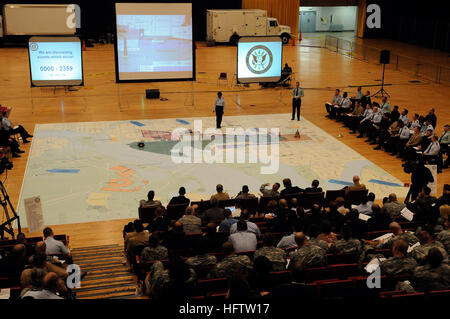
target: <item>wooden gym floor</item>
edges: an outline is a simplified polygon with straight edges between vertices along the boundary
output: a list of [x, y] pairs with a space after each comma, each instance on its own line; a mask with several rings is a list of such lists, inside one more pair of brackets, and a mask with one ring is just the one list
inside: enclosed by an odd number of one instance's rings
[[[227, 46], [207, 47], [200, 42], [196, 51], [197, 65], [197, 80], [192, 86], [190, 82], [173, 82], [121, 84], [119, 88], [115, 82], [114, 65], [114, 51], [112, 45], [98, 45], [83, 52], [85, 87], [73, 92], [58, 88], [30, 88], [27, 52], [25, 48], [0, 48], [0, 104], [12, 107], [11, 121], [22, 125], [32, 133], [36, 123], [44, 123], [122, 120], [203, 116], [213, 116], [212, 109], [217, 90], [223, 91], [227, 104], [225, 116], [232, 115], [287, 113], [291, 111], [289, 90], [261, 89], [255, 83], [248, 88], [233, 87], [231, 82], [235, 72], [236, 48]], [[354, 94], [355, 88], [349, 86], [377, 85], [381, 76], [381, 66], [353, 59], [326, 49], [288, 45], [284, 47], [283, 61], [292, 66], [305, 91], [302, 107], [302, 116], [335, 137], [339, 132], [341, 125], [324, 117], [324, 103], [330, 100], [336, 87]], [[443, 125], [450, 122], [450, 87], [397, 71], [387, 71], [385, 81], [392, 85], [385, 88], [391, 94], [390, 104], [408, 108], [411, 116], [415, 113], [426, 114], [429, 108], [434, 107], [438, 118], [437, 133], [441, 134]], [[123, 226], [128, 220], [111, 221], [54, 226], [55, 233], [69, 234], [72, 247], [82, 247], [122, 243], [121, 231]], [[409, 176], [403, 172], [400, 160], [374, 149], [363, 140], [349, 134], [347, 129], [340, 129], [344, 136], [341, 141], [403, 182], [409, 182]], [[22, 184], [30, 143], [20, 147], [27, 152], [20, 158], [14, 160], [14, 167], [8, 174], [5, 186], [16, 208]], [[145, 100], [145, 89], [159, 88], [162, 96], [168, 101]], [[443, 184], [450, 182], [450, 174], [448, 169], [438, 176], [438, 190], [441, 194]], [[221, 83], [219, 88], [216, 81], [220, 72], [228, 72], [228, 85]], [[423, 49], [408, 46], [408, 50], [416, 50], [422, 54]], [[380, 87], [366, 87], [373, 93]], [[193, 105], [190, 92], [194, 89]], [[420, 83], [410, 83], [412, 79]], [[396, 44], [400, 49], [403, 44]], [[2, 181], [7, 177], [3, 174]]]

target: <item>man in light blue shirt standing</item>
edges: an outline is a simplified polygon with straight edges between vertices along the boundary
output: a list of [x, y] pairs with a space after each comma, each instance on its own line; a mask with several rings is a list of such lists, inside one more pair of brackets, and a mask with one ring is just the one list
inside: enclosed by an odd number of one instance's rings
[[296, 85], [296, 86], [292, 91], [292, 98], [293, 96], [292, 105], [292, 116], [291, 120], [294, 120], [295, 118], [295, 114], [297, 114], [297, 121], [300, 121], [300, 113], [301, 103], [301, 99], [304, 95], [303, 89], [298, 85], [300, 84], [297, 80]]
[[216, 128], [219, 129], [221, 128], [221, 124], [224, 112], [225, 106], [225, 101], [223, 97], [222, 96], [222, 92], [218, 92], [217, 95], [214, 106], [214, 111], [216, 114]]

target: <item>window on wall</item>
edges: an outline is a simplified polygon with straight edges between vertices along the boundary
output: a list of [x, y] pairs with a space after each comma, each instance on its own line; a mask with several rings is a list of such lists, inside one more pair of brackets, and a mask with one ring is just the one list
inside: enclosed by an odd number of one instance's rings
[[358, 6], [332, 6], [330, 7], [300, 7], [299, 18], [299, 32], [307, 33], [318, 32], [355, 32], [357, 27], [357, 22]]

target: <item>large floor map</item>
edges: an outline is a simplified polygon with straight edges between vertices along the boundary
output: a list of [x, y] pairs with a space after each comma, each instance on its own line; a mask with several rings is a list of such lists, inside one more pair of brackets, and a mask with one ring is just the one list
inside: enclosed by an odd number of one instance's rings
[[[269, 129], [268, 140], [272, 140], [274, 136], [270, 134], [270, 128], [279, 128], [279, 166], [277, 172], [269, 174], [261, 174], [261, 168], [269, 164], [251, 163], [247, 160], [243, 163], [175, 163], [170, 153], [178, 143], [179, 135], [170, 133], [177, 128], [185, 128], [195, 134], [194, 120], [202, 120], [203, 132], [207, 128], [215, 126], [215, 118], [158, 119], [129, 121], [44, 124], [36, 125], [33, 141], [22, 188], [18, 211], [25, 228], [26, 222], [23, 199], [40, 195], [46, 225], [65, 224], [137, 217], [138, 200], [145, 198], [149, 189], [155, 190], [157, 198], [166, 204], [171, 197], [176, 194], [180, 186], [185, 186], [188, 197], [193, 200], [206, 199], [214, 192], [217, 183], [223, 184], [226, 191], [235, 196], [243, 184], [247, 184], [252, 192], [257, 194], [261, 184], [279, 182], [286, 177], [290, 177], [295, 185], [308, 187], [313, 179], [318, 179], [324, 189], [339, 189], [350, 183], [353, 175], [360, 175], [362, 182], [379, 197], [394, 192], [401, 197], [405, 197], [407, 190], [400, 181], [356, 152], [305, 119], [300, 122], [289, 120], [290, 116], [286, 114], [273, 114], [250, 116], [228, 116], [224, 118], [223, 128], [244, 128]], [[205, 141], [199, 144], [200, 150], [208, 148], [214, 152], [218, 147], [232, 152], [239, 149], [249, 156], [256, 150], [250, 139], [228, 145], [224, 137], [224, 144], [217, 144], [219, 140]], [[138, 147], [138, 142], [145, 142], [145, 148]], [[301, 135], [296, 136], [297, 129]]]

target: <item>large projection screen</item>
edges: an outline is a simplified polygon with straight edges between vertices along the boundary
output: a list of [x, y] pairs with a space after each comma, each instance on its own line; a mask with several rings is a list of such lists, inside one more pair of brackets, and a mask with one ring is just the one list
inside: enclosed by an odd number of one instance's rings
[[243, 37], [239, 39], [237, 52], [237, 76], [238, 82], [243, 83], [274, 82], [279, 81], [281, 77], [282, 61], [282, 43], [280, 37]]
[[192, 28], [192, 3], [115, 3], [116, 17], [115, 57], [116, 61], [116, 82], [195, 80], [195, 52]]
[[76, 86], [83, 85], [83, 76], [82, 51], [80, 39], [76, 37], [31, 37], [29, 41], [29, 59], [31, 86]]

